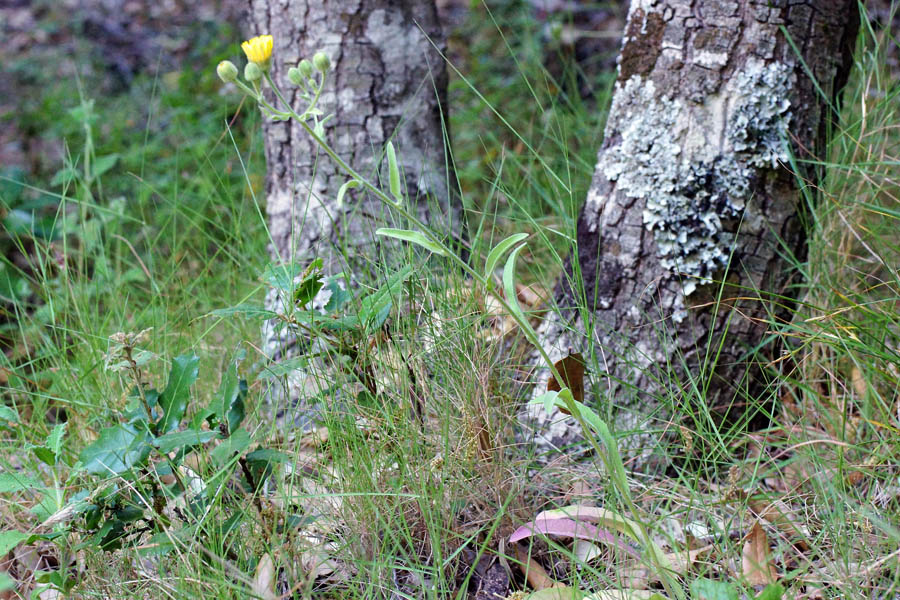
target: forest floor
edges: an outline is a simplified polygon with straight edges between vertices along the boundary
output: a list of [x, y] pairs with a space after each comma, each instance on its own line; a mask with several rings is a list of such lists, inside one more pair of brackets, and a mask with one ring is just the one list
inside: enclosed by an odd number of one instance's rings
[[[747, 409], [769, 415], [766, 428], [718, 427], [703, 418], [702, 381], [672, 379], [654, 452], [665, 469], [618, 478], [591, 450], [536, 457], [515, 427], [529, 351], [503, 310], [435, 256], [386, 256], [380, 277], [344, 295], [334, 280], [324, 281], [343, 317], [369, 311], [387, 319], [383, 329], [348, 329], [354, 359], [323, 330], [316, 330], [324, 359], [302, 365], [325, 416], [317, 428], [293, 433], [274, 427], [264, 401], [268, 390], [286, 383], [287, 367], [269, 364], [259, 352], [261, 302], [269, 286], [285, 285], [281, 271], [269, 265], [262, 189], [264, 170], [259, 114], [222, 86], [213, 69], [220, 59], [239, 60], [239, 2], [69, 1], [9, 2], [0, 7], [0, 246], [0, 597], [147, 598], [651, 598], [883, 598], [900, 596], [900, 256], [895, 228], [900, 215], [900, 86], [896, 30], [881, 26], [898, 6], [876, 5], [861, 38], [834, 141], [821, 162], [819, 188], [809, 194], [809, 257], [793, 265], [804, 277], [793, 323], [771, 325], [774, 339], [791, 353], [772, 358], [770, 395]], [[467, 3], [439, 2], [451, 32], [450, 128], [455, 166], [478, 257], [507, 234], [532, 234], [519, 263], [519, 301], [539, 320], [571, 244], [601, 139], [621, 18], [615, 6], [594, 8], [591, 16], [542, 10], [538, 2]]]

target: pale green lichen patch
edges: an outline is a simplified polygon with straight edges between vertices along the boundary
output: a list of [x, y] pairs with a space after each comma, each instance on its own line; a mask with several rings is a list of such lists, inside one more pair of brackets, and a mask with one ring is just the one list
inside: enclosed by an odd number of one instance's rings
[[790, 104], [788, 100], [790, 69], [781, 65], [759, 64], [736, 75], [721, 93], [708, 98], [704, 104], [689, 103], [677, 98], [658, 95], [654, 83], [636, 76], [619, 85], [613, 100], [611, 131], [619, 135], [619, 142], [605, 152], [599, 167], [608, 180], [615, 181], [617, 190], [626, 197], [644, 199], [643, 222], [646, 229], [653, 232], [658, 257], [663, 268], [684, 275], [683, 293], [686, 297], [705, 279], [713, 277], [727, 265], [731, 257], [735, 232], [749, 198], [754, 170], [785, 160], [784, 139]]

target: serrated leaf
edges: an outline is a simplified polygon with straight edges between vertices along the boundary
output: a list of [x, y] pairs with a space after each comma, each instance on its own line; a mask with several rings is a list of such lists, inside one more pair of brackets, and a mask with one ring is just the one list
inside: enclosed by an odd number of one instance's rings
[[279, 290], [287, 297], [294, 287], [294, 280], [305, 272], [307, 266], [297, 263], [288, 263], [286, 264], [271, 264], [267, 265], [263, 272], [262, 277], [270, 286]]
[[433, 253], [442, 256], [447, 256], [447, 252], [438, 244], [430, 240], [423, 234], [415, 231], [387, 228], [378, 228], [375, 233], [382, 236], [389, 237], [413, 243], [423, 247]]
[[327, 312], [333, 313], [339, 310], [352, 298], [352, 294], [341, 285], [342, 278], [334, 276], [327, 279], [325, 288], [331, 291], [331, 295], [328, 302], [323, 309]]
[[182, 448], [186, 446], [193, 446], [205, 443], [220, 436], [219, 431], [201, 431], [189, 429], [181, 431], [172, 432], [155, 439], [152, 444], [161, 452], [165, 454]]
[[144, 464], [151, 450], [149, 435], [145, 429], [136, 427], [130, 424], [120, 424], [112, 427], [104, 428], [96, 441], [82, 450], [79, 459], [87, 471], [96, 475], [107, 476], [111, 474], [120, 474]]
[[58, 423], [48, 436], [45, 445], [53, 454], [58, 456], [62, 446], [62, 441], [66, 428], [67, 423]]
[[305, 369], [309, 363], [309, 359], [304, 356], [298, 356], [276, 362], [273, 362], [263, 368], [257, 377], [258, 380], [286, 376], [296, 371]]
[[490, 252], [485, 262], [485, 266], [484, 275], [486, 279], [490, 280], [496, 267], [500, 260], [513, 246], [526, 239], [530, 235], [526, 233], [518, 233], [510, 236], [498, 243]]
[[190, 388], [197, 379], [199, 371], [199, 357], [194, 354], [186, 354], [174, 358], [166, 388], [160, 396], [159, 402], [163, 415], [157, 426], [157, 433], [167, 433], [176, 429], [186, 410], [190, 394]]
[[295, 305], [302, 308], [312, 301], [324, 285], [321, 272], [317, 270], [306, 275], [294, 289], [292, 295]]
[[234, 316], [240, 316], [250, 318], [258, 318], [269, 319], [277, 317], [277, 313], [273, 311], [258, 306], [242, 304], [232, 307], [213, 310], [205, 316], [227, 317]]
[[394, 147], [391, 141], [388, 141], [386, 151], [388, 163], [389, 177], [389, 185], [391, 194], [399, 204], [403, 200], [399, 168]]

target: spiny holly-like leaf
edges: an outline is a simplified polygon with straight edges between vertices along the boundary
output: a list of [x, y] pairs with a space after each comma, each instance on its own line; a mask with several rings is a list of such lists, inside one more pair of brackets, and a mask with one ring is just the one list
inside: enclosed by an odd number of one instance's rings
[[373, 328], [378, 328], [383, 324], [389, 313], [395, 295], [399, 294], [402, 285], [412, 273], [412, 266], [408, 265], [389, 278], [387, 282], [376, 291], [362, 300], [359, 316], [360, 321]]
[[167, 433], [176, 430], [186, 410], [190, 392], [190, 388], [196, 380], [198, 376], [199, 357], [194, 354], [186, 354], [176, 357], [173, 362], [168, 381], [167, 386], [159, 398], [159, 403], [163, 413], [162, 419], [157, 425], [157, 433]]
[[121, 424], [101, 430], [97, 440], [82, 451], [79, 458], [86, 470], [91, 473], [103, 476], [114, 474], [120, 474], [133, 468], [144, 464], [151, 450], [149, 435], [145, 429], [140, 429], [130, 424]]
[[221, 422], [227, 423], [229, 432], [236, 430], [245, 416], [244, 399], [247, 389], [246, 382], [239, 378], [237, 372], [237, 361], [232, 361], [223, 376], [220, 386], [213, 399], [210, 408], [214, 415]]

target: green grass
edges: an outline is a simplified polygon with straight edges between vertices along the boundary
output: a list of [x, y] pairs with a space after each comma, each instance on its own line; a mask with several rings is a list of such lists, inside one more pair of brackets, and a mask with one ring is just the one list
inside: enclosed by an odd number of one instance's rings
[[[28, 444], [42, 444], [57, 422], [68, 422], [62, 453], [69, 465], [102, 429], [120, 420], [133, 382], [104, 368], [110, 334], [151, 329], [146, 377], [161, 390], [174, 356], [192, 350], [202, 359], [188, 412], [206, 407], [237, 351], [247, 353], [238, 370], [249, 383], [247, 426], [256, 444], [286, 452], [297, 469], [279, 469], [263, 494], [246, 489], [204, 450], [190, 466], [216, 493], [201, 516], [174, 512], [172, 552], [148, 561], [146, 546], [102, 552], [81, 533], [57, 539], [53, 555], [78, 566], [77, 597], [248, 597], [268, 555], [278, 570], [275, 581], [303, 598], [390, 598], [397, 589], [422, 598], [463, 598], [476, 559], [497, 557], [502, 539], [541, 510], [583, 501], [627, 513], [605, 471], [566, 460], [538, 468], [512, 434], [528, 350], [521, 341], [492, 337], [490, 305], [440, 260], [413, 252], [381, 256], [382, 280], [404, 263], [427, 261], [426, 274], [408, 281], [404, 302], [392, 312], [390, 336], [360, 352], [371, 368], [376, 393], [365, 391], [332, 353], [312, 373], [309, 390], [318, 395], [328, 439], [295, 438], [268, 418], [257, 320], [202, 317], [213, 310], [262, 299], [267, 237], [258, 195], [264, 173], [258, 115], [245, 106], [234, 120], [235, 97], [220, 95], [212, 65], [236, 51], [237, 36], [224, 27], [219, 37], [235, 42], [197, 49], [210, 68], [139, 76], [126, 93], [90, 96], [100, 85], [91, 70], [79, 81], [54, 81], [33, 64], [18, 67], [34, 75], [35, 103], [23, 103], [17, 117], [20, 128], [67, 144], [63, 161], [27, 173], [6, 171], [0, 180], [1, 258], [0, 399], [18, 413], [18, 423], [0, 426], [0, 470], [28, 474], [60, 489], [61, 497], [28, 491], [3, 495], [0, 505], [4, 528], [32, 531], [95, 478], [39, 463]], [[890, 41], [882, 32], [863, 31], [839, 126], [827, 155], [813, 213], [808, 261], [794, 265], [806, 278], [793, 322], [780, 330], [793, 355], [773, 365], [769, 393], [779, 402], [768, 430], [712, 429], [699, 398], [663, 397], [663, 406], [686, 426], [659, 444], [659, 454], [675, 460], [666, 474], [629, 476], [630, 491], [656, 543], [669, 544], [684, 527], [748, 531], [756, 511], [778, 498], [789, 520], [766, 527], [787, 593], [800, 598], [820, 582], [826, 597], [894, 596], [898, 585], [898, 429], [900, 254], [894, 231], [900, 218], [898, 84], [881, 66]], [[555, 80], [543, 70], [540, 32], [517, 4], [491, 13], [474, 7], [460, 31], [450, 98], [454, 158], [478, 253], [512, 232], [534, 232], [521, 270], [524, 280], [551, 289], [572, 246], [578, 209], [589, 185], [603, 127], [611, 74], [596, 77], [590, 103], [571, 93], [576, 65]], [[570, 544], [534, 538], [530, 550], [555, 579], [589, 590], [629, 587], [628, 568], [616, 552], [576, 570]], [[741, 569], [742, 539], [722, 535], [686, 576], [736, 581]], [[703, 382], [672, 378], [670, 390], [702, 388]], [[415, 418], [416, 397], [427, 404], [424, 424]], [[135, 484], [135, 499], [150, 491], [150, 478]], [[505, 559], [522, 583], [510, 546]], [[241, 522], [233, 532], [222, 528], [236, 514]], [[96, 172], [112, 155], [116, 160], [105, 173]], [[316, 563], [331, 560], [315, 579]]]

